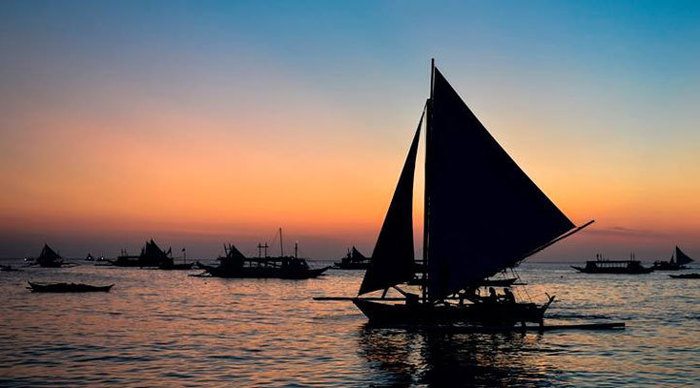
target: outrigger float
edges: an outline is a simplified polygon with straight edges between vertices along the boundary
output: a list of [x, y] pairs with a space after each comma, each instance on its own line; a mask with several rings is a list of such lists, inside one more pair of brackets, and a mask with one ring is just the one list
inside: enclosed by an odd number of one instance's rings
[[[372, 324], [399, 326], [406, 325], [466, 327], [458, 330], [514, 330], [519, 323], [520, 330], [529, 330], [526, 323], [537, 323], [537, 330], [548, 330], [553, 327], [544, 325], [544, 314], [556, 297], [550, 295], [544, 304], [518, 301], [508, 288], [500, 298], [492, 287], [521, 285], [513, 268], [528, 257], [589, 226], [593, 220], [577, 228], [520, 168], [485, 128], [435, 66], [431, 63], [431, 89], [417, 128], [357, 297], [318, 297], [314, 300], [351, 300]], [[425, 171], [423, 255], [419, 260], [414, 257], [412, 206], [415, 166], [421, 130], [425, 120]], [[603, 329], [624, 327], [623, 323], [588, 325], [568, 325], [561, 328], [592, 328]], [[510, 269], [515, 278], [492, 278]], [[482, 290], [488, 289], [490, 295], [482, 296]], [[380, 292], [380, 296], [365, 296], [376, 292]]]

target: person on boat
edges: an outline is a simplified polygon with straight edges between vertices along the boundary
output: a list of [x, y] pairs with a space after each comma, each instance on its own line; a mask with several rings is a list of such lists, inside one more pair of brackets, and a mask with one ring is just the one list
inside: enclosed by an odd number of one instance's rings
[[504, 288], [504, 297], [503, 299], [505, 303], [514, 304], [516, 303], [515, 297], [511, 290], [508, 288]]
[[489, 287], [489, 295], [487, 299], [488, 302], [495, 303], [498, 301], [498, 297], [496, 291], [493, 287]]

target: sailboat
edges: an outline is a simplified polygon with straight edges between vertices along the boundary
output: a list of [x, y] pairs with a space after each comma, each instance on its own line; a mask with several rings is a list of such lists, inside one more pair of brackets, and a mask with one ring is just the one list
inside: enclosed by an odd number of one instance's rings
[[340, 262], [334, 262], [334, 268], [339, 269], [355, 270], [362, 269], [368, 269], [371, 260], [358, 251], [354, 245], [350, 250], [349, 248], [346, 256], [342, 258]]
[[[162, 250], [155, 242], [152, 238], [150, 241], [146, 241], [145, 245], [138, 256], [129, 255], [123, 250], [121, 255], [115, 260], [108, 260], [113, 266], [128, 267], [153, 267], [170, 266], [174, 265], [174, 261], [172, 257], [172, 249], [170, 248], [166, 251]], [[189, 264], [191, 269], [193, 264]]]
[[689, 268], [685, 265], [695, 261], [687, 255], [676, 246], [674, 252], [671, 257], [670, 261], [655, 261], [653, 265], [653, 269], [659, 271], [671, 271], [685, 269]]
[[[371, 323], [472, 323], [508, 326], [528, 322], [543, 324], [543, 316], [554, 297], [541, 305], [516, 301], [511, 292], [510, 298], [501, 298], [492, 290], [490, 297], [480, 296], [480, 288], [500, 283], [491, 277], [514, 267], [530, 256], [590, 225], [593, 220], [577, 228], [520, 168], [492, 136], [467, 106], [433, 62], [431, 64], [431, 81], [430, 94], [422, 113], [397, 184], [357, 297], [349, 298], [316, 298], [321, 299], [350, 299], [367, 317]], [[423, 254], [421, 258], [414, 258], [413, 223], [413, 184], [422, 123], [425, 122], [425, 172]], [[400, 297], [386, 297], [390, 289], [398, 292]], [[418, 286], [418, 293], [408, 291], [409, 286]], [[380, 297], [365, 296], [381, 290]], [[504, 284], [510, 284], [516, 279], [503, 279]]]
[[62, 257], [46, 244], [45, 244], [39, 256], [34, 260], [35, 264], [39, 265], [40, 267], [51, 268], [58, 268], [64, 265], [64, 261]]

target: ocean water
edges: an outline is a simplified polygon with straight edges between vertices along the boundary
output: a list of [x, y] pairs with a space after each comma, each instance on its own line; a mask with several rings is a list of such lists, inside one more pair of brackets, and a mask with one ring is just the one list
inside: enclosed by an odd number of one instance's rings
[[[432, 386], [610, 386], [700, 386], [700, 281], [670, 279], [665, 272], [646, 275], [588, 275], [576, 273], [565, 264], [526, 263], [518, 269], [522, 279], [531, 285], [515, 295], [543, 301], [545, 292], [558, 296], [548, 313], [548, 323], [625, 321], [625, 331], [571, 331], [518, 334], [448, 334], [416, 330], [367, 328], [365, 317], [349, 302], [313, 302], [314, 295], [355, 295], [363, 272], [331, 270], [322, 278], [299, 281], [288, 280], [216, 279], [189, 277], [188, 272], [99, 267], [86, 263], [73, 268], [53, 269], [30, 268], [20, 272], [0, 272], [0, 386], [86, 386], [105, 385], [136, 386]], [[77, 294], [34, 294], [25, 289], [27, 280], [83, 282], [97, 284], [116, 284], [111, 293]]]

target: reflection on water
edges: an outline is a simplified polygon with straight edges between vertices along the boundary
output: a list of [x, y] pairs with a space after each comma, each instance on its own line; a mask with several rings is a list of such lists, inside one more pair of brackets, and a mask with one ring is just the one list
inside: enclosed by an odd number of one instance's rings
[[386, 374], [385, 379], [395, 384], [424, 384], [434, 386], [496, 386], [547, 385], [547, 373], [557, 373], [547, 369], [537, 357], [537, 343], [540, 335], [508, 334], [446, 334], [430, 331], [378, 328], [363, 326], [359, 336], [359, 344], [360, 354], [366, 357], [371, 368], [375, 369], [377, 373]]
[[[289, 386], [445, 385], [480, 386], [615, 386], [626, 383], [631, 386], [694, 385], [700, 372], [700, 312], [698, 283], [691, 280], [671, 280], [664, 274], [616, 277], [575, 274], [564, 265], [528, 264], [520, 271], [525, 280], [533, 286], [528, 293], [537, 300], [547, 291], [559, 297], [547, 313], [552, 321], [576, 322], [606, 319], [627, 321], [628, 329], [622, 332], [549, 332], [542, 334], [454, 334], [367, 327], [365, 317], [350, 303], [315, 303], [311, 297], [323, 295], [355, 295], [361, 279], [361, 271], [331, 271], [327, 277], [302, 281], [243, 279], [207, 279], [188, 277], [186, 272], [93, 267], [87, 265], [63, 269], [28, 269], [23, 272], [0, 272], [0, 386], [66, 385], [70, 386], [121, 385], [129, 386], [180, 385]], [[78, 281], [97, 284], [117, 284], [109, 294], [32, 294], [25, 289], [26, 281]]]

